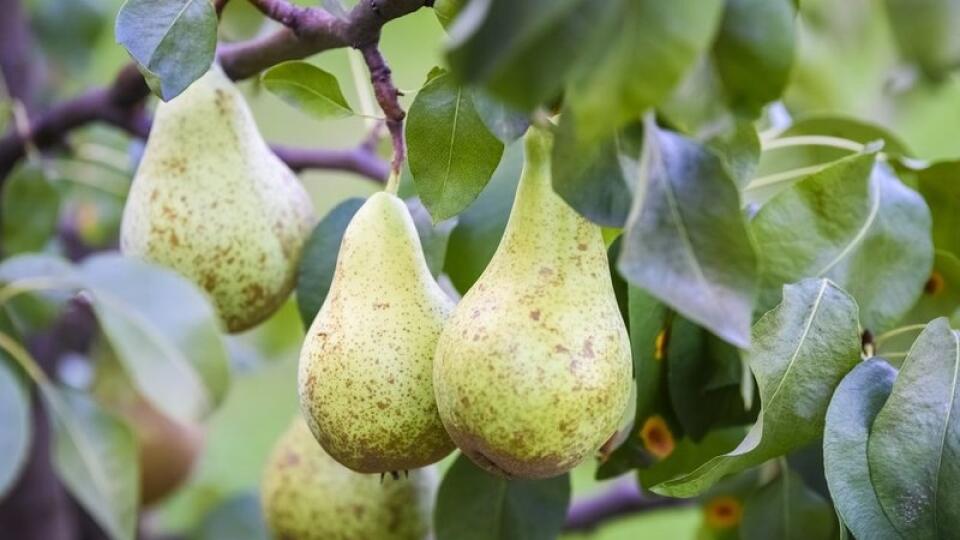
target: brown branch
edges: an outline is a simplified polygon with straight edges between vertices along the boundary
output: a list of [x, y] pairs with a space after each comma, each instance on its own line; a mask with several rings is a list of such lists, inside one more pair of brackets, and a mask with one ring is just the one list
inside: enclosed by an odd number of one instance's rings
[[394, 174], [399, 175], [405, 156], [405, 147], [403, 129], [403, 122], [405, 118], [405, 113], [399, 102], [399, 98], [402, 94], [393, 84], [391, 71], [375, 42], [360, 48], [361, 52], [370, 72], [376, 98], [386, 118], [385, 123], [391, 135], [394, 151], [391, 167]]
[[587, 531], [592, 530], [612, 520], [634, 514], [665, 508], [687, 505], [692, 503], [692, 499], [677, 499], [645, 494], [640, 489], [635, 479], [631, 476], [614, 482], [612, 486], [598, 495], [575, 502], [568, 511], [564, 528], [568, 531]]
[[[361, 0], [344, 19], [339, 19], [320, 8], [278, 8], [280, 13], [289, 13], [291, 27], [285, 27], [264, 37], [221, 47], [217, 58], [225, 71], [233, 80], [249, 78], [266, 68], [286, 60], [302, 58], [330, 49], [349, 46], [362, 49], [378, 42], [382, 26], [389, 21], [415, 11], [426, 4], [425, 0]], [[143, 103], [150, 91], [132, 64], [122, 69], [111, 87], [91, 90], [77, 97], [54, 106], [31, 120], [29, 139], [41, 150], [59, 146], [69, 132], [93, 122], [103, 122], [139, 135], [144, 135]], [[25, 139], [12, 129], [0, 141], [0, 185], [14, 165], [25, 155]], [[278, 0], [253, 0], [258, 7], [262, 4], [277, 4]], [[393, 119], [392, 135], [398, 132], [397, 120]], [[399, 149], [402, 157], [402, 137]]]

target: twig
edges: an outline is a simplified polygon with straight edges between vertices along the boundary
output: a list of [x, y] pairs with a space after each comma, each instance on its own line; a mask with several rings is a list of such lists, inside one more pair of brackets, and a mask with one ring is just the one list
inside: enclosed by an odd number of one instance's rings
[[685, 499], [678, 499], [642, 494], [635, 479], [632, 476], [615, 481], [611, 487], [595, 496], [577, 501], [569, 508], [564, 528], [568, 531], [588, 531], [619, 517], [658, 509], [682, 506], [691, 504], [693, 500]]
[[405, 147], [403, 133], [403, 122], [406, 114], [399, 102], [399, 98], [402, 94], [393, 83], [391, 71], [375, 42], [359, 49], [368, 67], [376, 98], [386, 118], [386, 125], [391, 135], [394, 151], [391, 167], [394, 174], [399, 175], [405, 156]]

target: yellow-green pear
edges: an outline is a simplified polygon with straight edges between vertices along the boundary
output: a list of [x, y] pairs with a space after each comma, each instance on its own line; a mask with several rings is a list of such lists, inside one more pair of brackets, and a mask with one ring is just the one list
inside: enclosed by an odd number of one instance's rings
[[551, 135], [544, 129], [531, 128], [525, 138], [525, 163], [508, 224], [493, 259], [456, 308], [438, 342], [435, 362], [434, 383], [438, 407], [447, 432], [464, 453], [481, 467], [506, 477], [541, 478], [559, 475], [582, 462], [614, 434], [627, 403], [631, 384], [630, 342], [613, 291], [601, 229], [585, 220], [552, 191], [550, 171]]
[[370, 197], [352, 218], [343, 236], [333, 278], [327, 297], [307, 333], [301, 352], [298, 378], [300, 402], [305, 417], [320, 444], [338, 462], [358, 472], [379, 473], [418, 468], [438, 461], [454, 449], [437, 412], [432, 383], [433, 357], [438, 337], [454, 305], [429, 272], [415, 226], [403, 201], [389, 193], [379, 192]]
[[317, 442], [299, 414], [276, 445], [265, 469], [262, 481], [261, 500], [266, 523], [277, 540], [423, 540], [429, 535], [433, 502], [437, 484], [436, 472], [432, 467], [394, 476], [363, 475], [347, 469], [329, 457]]
[[210, 294], [227, 329], [233, 332], [250, 328], [270, 316], [286, 299], [293, 287], [301, 249], [315, 220], [311, 200], [291, 170], [274, 155], [261, 136], [241, 93], [216, 65], [171, 102], [158, 104], [153, 126], [125, 206], [121, 234], [121, 251], [172, 268], [198, 284]]

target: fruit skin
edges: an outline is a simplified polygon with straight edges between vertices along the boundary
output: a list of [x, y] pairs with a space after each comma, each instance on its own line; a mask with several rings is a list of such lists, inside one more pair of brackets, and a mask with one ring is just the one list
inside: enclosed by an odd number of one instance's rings
[[630, 392], [632, 370], [629, 339], [613, 291], [601, 229], [579, 216], [552, 190], [550, 172], [551, 134], [533, 127], [525, 137], [526, 160], [511, 215], [501, 243], [485, 271], [461, 301], [443, 331], [436, 351], [434, 383], [438, 407], [448, 433], [465, 454], [486, 470], [508, 477], [541, 478], [558, 475], [576, 466], [597, 449], [616, 431]]
[[303, 419], [298, 416], [278, 442], [267, 464], [262, 480], [261, 501], [268, 526], [277, 540], [421, 540], [427, 537], [430, 527], [433, 502], [437, 485], [436, 471], [432, 468], [414, 470], [397, 478], [358, 474], [342, 466], [327, 455], [317, 443]]
[[334, 459], [357, 472], [378, 473], [414, 469], [439, 461], [454, 449], [437, 412], [432, 385], [433, 357], [438, 337], [454, 305], [430, 274], [412, 218], [402, 200], [382, 191], [371, 196], [357, 212], [344, 233], [331, 286], [324, 303], [310, 327], [301, 350], [298, 379], [301, 409], [318, 441]]
[[315, 220], [311, 200], [291, 170], [272, 153], [260, 134], [241, 93], [216, 65], [175, 99], [158, 105], [153, 126], [124, 210], [120, 241], [122, 251], [171, 268], [197, 283], [210, 294], [228, 331], [243, 331], [266, 319], [285, 301], [293, 287], [301, 249]]

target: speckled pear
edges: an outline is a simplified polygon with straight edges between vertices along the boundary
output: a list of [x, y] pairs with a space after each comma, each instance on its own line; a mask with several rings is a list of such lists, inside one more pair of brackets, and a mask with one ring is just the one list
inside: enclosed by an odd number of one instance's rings
[[433, 355], [442, 327], [454, 306], [430, 274], [412, 218], [402, 200], [382, 191], [371, 196], [356, 213], [344, 233], [330, 290], [307, 334], [301, 352], [298, 378], [301, 408], [317, 440], [334, 459], [353, 470], [366, 473], [380, 473], [418, 468], [438, 461], [454, 449], [437, 413], [432, 384]]
[[175, 99], [158, 105], [151, 132], [124, 210], [121, 234], [121, 251], [172, 268], [198, 284], [209, 293], [229, 332], [245, 330], [266, 319], [285, 301], [293, 287], [301, 249], [315, 220], [311, 200], [291, 170], [272, 153], [260, 134], [241, 93], [216, 65]]
[[478, 280], [459, 303], [441, 335], [436, 352], [434, 382], [437, 403], [444, 425], [457, 446], [480, 467], [505, 477], [546, 478], [568, 471], [593, 453], [615, 432], [631, 391], [631, 361], [629, 339], [614, 296], [601, 229], [585, 220], [552, 191], [550, 172], [551, 135], [545, 130], [531, 127], [525, 138], [525, 162], [511, 216], [496, 253]]
[[360, 474], [347, 469], [329, 457], [317, 443], [304, 421], [298, 416], [277, 443], [266, 466], [262, 480], [261, 499], [266, 523], [277, 540], [424, 540], [429, 533], [433, 503], [438, 476], [433, 468], [419, 469], [397, 477]]

